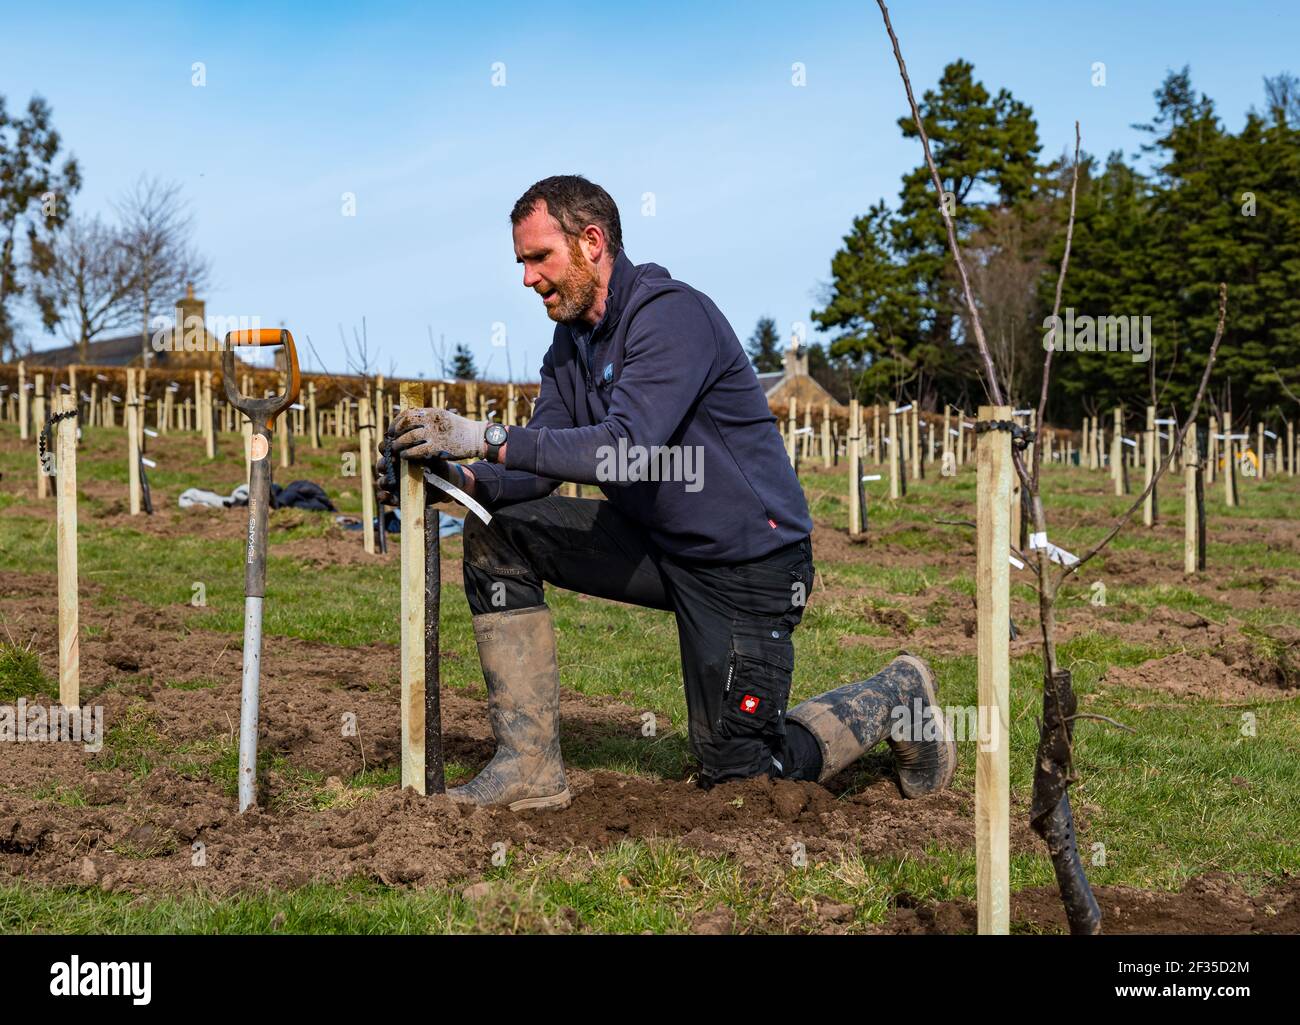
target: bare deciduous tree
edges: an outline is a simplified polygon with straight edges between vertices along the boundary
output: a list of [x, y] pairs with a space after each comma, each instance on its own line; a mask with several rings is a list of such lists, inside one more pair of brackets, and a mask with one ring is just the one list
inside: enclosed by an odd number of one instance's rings
[[164, 300], [176, 298], [189, 284], [201, 289], [208, 283], [209, 265], [192, 244], [193, 218], [182, 196], [180, 185], [142, 176], [115, 206], [122, 222], [121, 232], [122, 243], [130, 270], [130, 294], [142, 326], [142, 359], [146, 365], [151, 361], [150, 325], [154, 312]]
[[80, 218], [73, 216], [53, 238], [48, 270], [34, 287], [35, 298], [47, 324], [57, 324], [69, 343], [77, 345], [83, 362], [89, 361], [88, 345], [93, 339], [107, 331], [127, 328], [134, 318], [130, 262], [119, 232], [97, 218]]

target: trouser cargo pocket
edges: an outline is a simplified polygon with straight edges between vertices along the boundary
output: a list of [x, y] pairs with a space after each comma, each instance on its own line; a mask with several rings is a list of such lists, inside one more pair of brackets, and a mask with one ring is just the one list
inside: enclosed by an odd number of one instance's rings
[[733, 624], [727, 669], [717, 716], [713, 724], [713, 736], [703, 759], [703, 778], [706, 784], [773, 773], [772, 757], [781, 751], [785, 732], [785, 716], [790, 690], [793, 665], [793, 646], [789, 629], [778, 620], [768, 624], [751, 622]]

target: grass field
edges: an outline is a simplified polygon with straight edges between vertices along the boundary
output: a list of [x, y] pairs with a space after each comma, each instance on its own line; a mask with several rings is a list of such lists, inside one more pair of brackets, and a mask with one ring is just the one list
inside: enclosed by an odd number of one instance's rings
[[[1126, 529], [1108, 554], [1062, 596], [1062, 620], [1076, 623], [1060, 650], [1085, 710], [1127, 723], [1134, 733], [1086, 721], [1077, 728], [1074, 804], [1082, 825], [1081, 845], [1093, 884], [1173, 891], [1208, 870], [1230, 873], [1251, 893], [1300, 867], [1300, 690], [1223, 700], [1107, 681], [1108, 673], [1190, 651], [1186, 641], [1160, 639], [1140, 628], [1166, 609], [1230, 628], [1244, 649], [1275, 665], [1300, 664], [1288, 641], [1300, 627], [1300, 483], [1284, 479], [1243, 482], [1243, 506], [1225, 510], [1220, 488], [1209, 488], [1210, 564], [1204, 578], [1181, 580], [1182, 483], [1171, 480], [1161, 493], [1161, 529]], [[117, 892], [98, 886], [54, 886], [24, 878], [0, 833], [0, 930], [12, 932], [682, 932], [723, 908], [738, 930], [866, 930], [885, 921], [901, 891], [922, 902], [974, 899], [974, 850], [933, 844], [921, 854], [870, 856], [847, 852], [755, 879], [736, 859], [703, 854], [669, 836], [531, 857], [515, 849], [505, 863], [435, 887], [388, 885], [366, 878], [214, 897], [203, 892]], [[954, 479], [930, 477], [897, 503], [871, 498], [871, 545], [813, 545], [820, 581], [797, 633], [794, 702], [875, 671], [903, 647], [931, 659], [948, 704], [976, 704], [975, 644], [955, 624], [975, 592], [970, 530], [934, 523], [936, 517], [973, 518], [975, 479], [970, 466]], [[222, 457], [208, 465], [195, 437], [173, 435], [151, 442], [156, 515], [146, 529], [125, 517], [126, 467], [121, 430], [91, 430], [79, 459], [80, 573], [92, 607], [110, 612], [127, 599], [158, 610], [188, 606], [187, 628], [224, 635], [237, 648], [242, 621], [241, 543], [208, 515], [175, 509], [175, 495], [191, 485], [226, 492], [243, 477], [234, 436], [224, 436]], [[564, 685], [577, 693], [654, 711], [660, 725], [655, 738], [565, 738], [565, 764], [653, 780], [682, 780], [691, 773], [674, 622], [665, 615], [552, 590]], [[287, 510], [274, 514], [264, 632], [268, 648], [289, 637], [322, 647], [398, 644], [397, 563], [355, 559], [322, 568], [301, 555], [331, 534], [331, 516]], [[34, 446], [19, 446], [15, 425], [0, 423], [0, 572], [54, 578], [53, 502], [36, 509]], [[1052, 467], [1046, 492], [1053, 541], [1075, 552], [1085, 549], [1124, 505], [1100, 473]], [[1026, 818], [1041, 696], [1041, 660], [1030, 644], [1013, 650], [1011, 690], [1013, 818]], [[443, 686], [480, 697], [482, 686], [459, 575], [460, 540], [445, 539], [443, 621]], [[19, 629], [9, 602], [0, 655], [0, 702], [50, 689], [56, 654]], [[188, 758], [233, 778], [229, 744], [188, 751], [121, 721], [111, 725], [103, 754], [150, 770]], [[344, 477], [341, 451], [299, 452], [298, 465], [276, 477], [319, 481], [346, 513], [358, 514], [357, 479]], [[802, 477], [820, 536], [845, 531], [845, 472], [811, 468]], [[1051, 863], [1041, 845], [1013, 856], [1012, 890], [1051, 884]], [[76, 785], [26, 786], [11, 773], [1, 794], [74, 807], [86, 800]], [[342, 781], [350, 800], [364, 801], [397, 782], [391, 761]], [[295, 791], [311, 809], [337, 804], [339, 789], [320, 773], [297, 771]], [[841, 800], [888, 774], [889, 758], [878, 751], [837, 792]], [[123, 673], [103, 686], [131, 691], [204, 685]], [[1021, 630], [1036, 636], [1028, 574], [1012, 574]], [[963, 746], [955, 790], [973, 792], [973, 744]], [[1105, 619], [1089, 601], [1097, 579], [1106, 585]], [[902, 636], [878, 612], [899, 609], [909, 628]], [[457, 761], [450, 768], [453, 783], [477, 768]], [[191, 608], [196, 583], [202, 583], [207, 606]], [[1132, 565], [1167, 567], [1162, 573], [1134, 572]], [[1253, 715], [1254, 735], [1243, 732], [1243, 713]], [[15, 758], [15, 745], [0, 745], [0, 759]]]

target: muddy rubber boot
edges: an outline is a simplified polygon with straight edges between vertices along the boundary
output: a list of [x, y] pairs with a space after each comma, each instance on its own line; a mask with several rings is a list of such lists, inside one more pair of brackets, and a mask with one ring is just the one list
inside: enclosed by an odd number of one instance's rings
[[553, 624], [549, 608], [543, 605], [524, 609], [473, 615], [474, 630], [487, 689], [491, 727], [498, 747], [489, 764], [466, 785], [449, 789], [448, 796], [457, 802], [484, 805], [504, 805], [513, 811], [567, 806], [572, 801], [563, 769], [559, 739], [559, 680]]
[[[892, 750], [903, 796], [913, 798], [948, 786], [956, 769], [956, 747], [937, 702], [937, 690], [931, 670], [921, 658], [904, 653], [868, 680], [851, 683], [804, 702], [788, 712], [788, 718], [805, 727], [817, 741], [822, 753], [822, 768], [817, 781], [825, 783], [884, 739]], [[933, 706], [934, 712], [927, 716], [924, 709]]]

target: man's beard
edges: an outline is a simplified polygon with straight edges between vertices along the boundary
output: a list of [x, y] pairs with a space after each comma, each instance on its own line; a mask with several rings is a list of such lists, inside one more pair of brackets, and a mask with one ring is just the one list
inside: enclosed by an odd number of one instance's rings
[[594, 305], [599, 291], [599, 274], [586, 259], [577, 240], [569, 240], [570, 267], [563, 279], [554, 283], [558, 297], [557, 303], [545, 307], [548, 316], [556, 322], [568, 322], [578, 319]]

